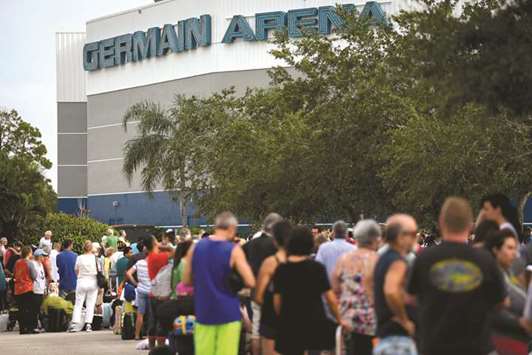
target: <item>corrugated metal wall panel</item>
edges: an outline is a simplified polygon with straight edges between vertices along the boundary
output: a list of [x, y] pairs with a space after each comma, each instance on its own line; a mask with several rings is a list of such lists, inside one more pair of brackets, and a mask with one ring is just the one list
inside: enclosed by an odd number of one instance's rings
[[56, 33], [56, 55], [57, 85], [57, 102], [86, 102], [86, 85], [87, 75], [83, 68], [82, 56], [86, 37], [85, 33], [74, 32], [76, 33]]

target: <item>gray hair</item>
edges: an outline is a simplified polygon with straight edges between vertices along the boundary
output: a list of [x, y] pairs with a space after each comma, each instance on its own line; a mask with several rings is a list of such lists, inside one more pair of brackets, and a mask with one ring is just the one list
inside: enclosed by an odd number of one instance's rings
[[231, 227], [235, 227], [238, 225], [238, 221], [236, 217], [232, 212], [227, 211], [221, 213], [216, 216], [215, 221], [215, 228], [219, 229], [223, 229], [225, 230], [230, 228]]
[[283, 217], [277, 213], [269, 213], [264, 220], [263, 225], [263, 231], [271, 236], [273, 231], [273, 226], [277, 223], [283, 220]]
[[347, 225], [343, 220], [339, 220], [334, 223], [333, 226], [334, 237], [337, 238], [344, 238], [346, 237], [347, 231], [348, 226]]
[[380, 227], [378, 223], [374, 220], [370, 219], [366, 219], [358, 222], [355, 227], [353, 233], [354, 237], [357, 241], [360, 246], [369, 246], [379, 238], [383, 235]]

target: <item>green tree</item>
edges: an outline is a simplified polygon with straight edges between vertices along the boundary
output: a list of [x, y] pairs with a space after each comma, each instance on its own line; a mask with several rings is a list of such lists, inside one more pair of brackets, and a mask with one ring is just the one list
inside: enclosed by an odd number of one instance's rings
[[0, 206], [0, 234], [9, 238], [27, 241], [36, 234], [43, 219], [49, 211], [54, 210], [56, 202], [56, 195], [52, 188], [49, 180], [44, 177], [42, 170], [52, 165], [45, 157], [46, 149], [40, 140], [40, 132], [26, 122], [14, 111], [0, 111]]

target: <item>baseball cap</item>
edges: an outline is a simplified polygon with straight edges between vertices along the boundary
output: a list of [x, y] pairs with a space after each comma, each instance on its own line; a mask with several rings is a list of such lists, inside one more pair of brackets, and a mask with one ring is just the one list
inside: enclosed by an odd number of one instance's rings
[[48, 252], [47, 254], [43, 249], [38, 249], [34, 252], [34, 256], [48, 256]]

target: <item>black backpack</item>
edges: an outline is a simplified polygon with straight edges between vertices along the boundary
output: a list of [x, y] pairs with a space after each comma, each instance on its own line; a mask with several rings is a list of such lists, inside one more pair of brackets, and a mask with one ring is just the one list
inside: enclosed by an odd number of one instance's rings
[[64, 310], [60, 309], [49, 308], [46, 316], [44, 320], [44, 325], [46, 332], [65, 332], [68, 328], [69, 320]]
[[125, 313], [123, 316], [121, 332], [121, 336], [122, 340], [131, 340], [135, 338], [135, 331], [136, 313], [134, 312], [128, 312], [130, 313]]

